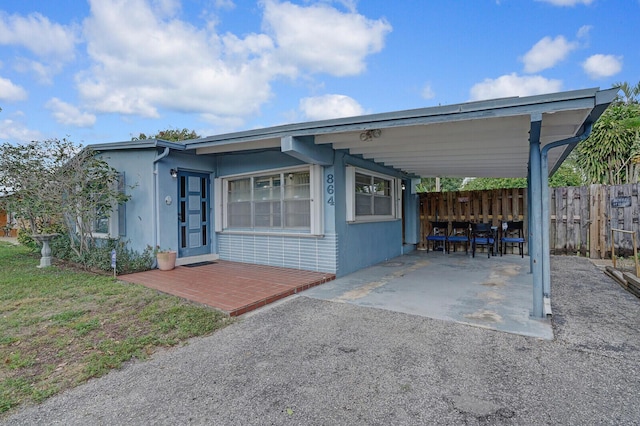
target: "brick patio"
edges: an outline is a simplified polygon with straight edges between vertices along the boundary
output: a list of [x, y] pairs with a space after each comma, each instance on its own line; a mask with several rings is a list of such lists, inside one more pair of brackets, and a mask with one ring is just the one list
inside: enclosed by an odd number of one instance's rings
[[335, 279], [334, 274], [217, 260], [213, 263], [190, 267], [180, 266], [170, 271], [153, 270], [120, 276], [119, 279], [126, 282], [135, 283], [196, 302], [208, 305], [226, 312], [231, 316], [241, 315], [293, 294]]

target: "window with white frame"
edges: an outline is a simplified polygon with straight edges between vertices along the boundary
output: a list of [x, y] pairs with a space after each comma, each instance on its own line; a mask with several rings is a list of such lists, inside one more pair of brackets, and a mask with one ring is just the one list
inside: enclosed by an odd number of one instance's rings
[[283, 232], [288, 231], [318, 233], [321, 227], [319, 209], [321, 205], [320, 201], [313, 202], [319, 192], [315, 187], [321, 180], [318, 176], [320, 168], [310, 167], [274, 171], [224, 178], [217, 184], [216, 197], [222, 192], [221, 207], [216, 218], [216, 225], [222, 219], [223, 227], [216, 230]]
[[360, 221], [386, 220], [401, 217], [401, 204], [399, 199], [401, 192], [397, 187], [400, 181], [392, 177], [349, 166], [346, 171], [347, 215], [347, 221], [353, 222]]
[[[94, 221], [92, 230], [93, 234], [100, 237], [105, 236], [115, 237], [116, 236], [126, 236], [126, 203], [119, 203], [113, 208], [102, 205], [96, 209], [96, 215]], [[126, 193], [125, 179], [125, 172], [119, 172], [116, 184], [119, 193], [124, 194]]]

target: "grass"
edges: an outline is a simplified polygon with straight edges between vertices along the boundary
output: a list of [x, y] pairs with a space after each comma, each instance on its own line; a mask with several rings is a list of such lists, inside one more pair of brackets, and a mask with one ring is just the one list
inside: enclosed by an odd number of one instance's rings
[[133, 359], [144, 359], [160, 348], [178, 345], [195, 336], [207, 335], [229, 323], [229, 318], [219, 311], [196, 305], [175, 297], [163, 295], [152, 289], [116, 281], [111, 277], [56, 267], [37, 269], [38, 258], [27, 249], [0, 242], [0, 418], [20, 405], [39, 402], [59, 392], [85, 382], [90, 378], [99, 377]]

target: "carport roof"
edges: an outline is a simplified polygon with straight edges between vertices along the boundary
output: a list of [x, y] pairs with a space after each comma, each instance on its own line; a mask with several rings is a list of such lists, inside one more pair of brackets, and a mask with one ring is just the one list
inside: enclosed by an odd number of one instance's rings
[[[618, 89], [602, 90], [592, 88], [580, 90], [526, 97], [515, 97], [336, 119], [285, 125], [207, 137], [184, 142], [184, 148], [205, 154], [281, 147], [281, 140], [286, 137], [313, 137], [315, 145], [327, 145], [402, 171], [410, 175], [426, 177], [433, 176], [526, 177], [529, 157], [529, 133], [533, 121], [541, 121], [540, 148], [550, 143], [580, 135], [588, 124], [595, 122], [617, 94]], [[549, 151], [549, 170], [555, 170], [573, 147]]]

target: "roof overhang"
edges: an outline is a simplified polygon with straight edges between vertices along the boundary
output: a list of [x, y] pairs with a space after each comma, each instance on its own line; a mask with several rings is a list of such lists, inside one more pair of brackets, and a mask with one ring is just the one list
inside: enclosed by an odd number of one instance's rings
[[95, 151], [105, 151], [129, 149], [168, 148], [175, 150], [184, 151], [186, 148], [185, 144], [176, 142], [168, 141], [160, 139], [145, 139], [141, 140], [114, 142], [88, 145], [88, 147]]
[[[200, 155], [264, 149], [278, 149], [301, 158], [314, 158], [312, 145], [346, 151], [351, 154], [403, 172], [411, 176], [431, 177], [435, 176], [526, 177], [529, 159], [530, 133], [532, 126], [540, 130], [540, 149], [548, 144], [581, 135], [590, 123], [594, 123], [617, 95], [618, 88], [601, 91], [597, 88], [525, 97], [515, 97], [370, 115], [292, 124], [200, 138], [169, 146], [166, 141], [145, 142], [193, 152]], [[549, 170], [555, 170], [574, 145], [569, 145], [548, 151]], [[320, 151], [319, 157], [326, 158], [326, 149]], [[136, 141], [136, 146], [143, 147], [143, 141]], [[295, 152], [300, 146], [306, 152]], [[98, 146], [104, 149], [107, 144]]]

